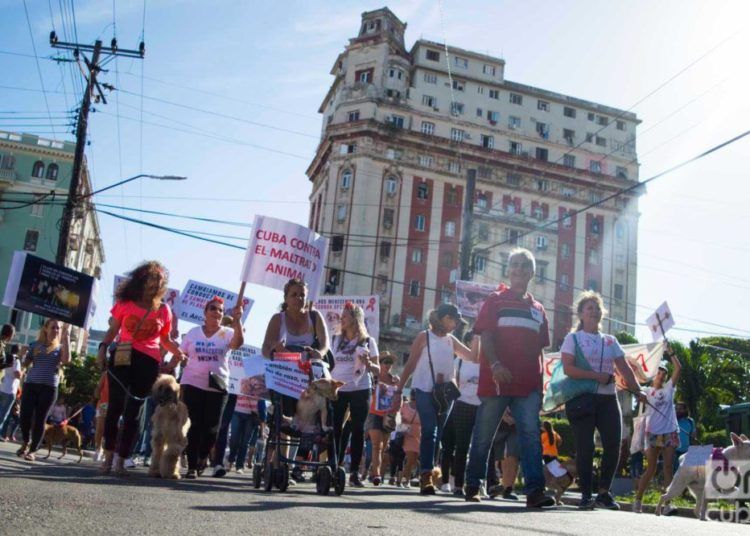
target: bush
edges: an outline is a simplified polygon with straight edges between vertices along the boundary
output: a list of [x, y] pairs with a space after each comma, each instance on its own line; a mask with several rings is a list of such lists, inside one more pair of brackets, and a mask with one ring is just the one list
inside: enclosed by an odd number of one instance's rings
[[80, 356], [74, 355], [69, 363], [63, 366], [64, 374], [64, 378], [61, 383], [60, 388], [60, 395], [65, 397], [66, 405], [72, 408], [79, 408], [92, 400], [101, 373], [95, 363], [96, 360], [94, 356]]
[[728, 432], [725, 430], [714, 430], [710, 431], [707, 431], [702, 434], [700, 438], [700, 444], [707, 445], [711, 444], [715, 447], [726, 447], [730, 445], [731, 441]]

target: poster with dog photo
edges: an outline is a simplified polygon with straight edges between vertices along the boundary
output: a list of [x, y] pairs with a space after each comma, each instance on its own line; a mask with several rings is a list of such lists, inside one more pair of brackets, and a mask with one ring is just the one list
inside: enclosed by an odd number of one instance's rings
[[250, 345], [245, 345], [229, 353], [229, 371], [228, 392], [240, 396], [269, 399], [269, 394], [265, 384], [265, 367], [267, 360], [262, 357], [261, 349]]
[[369, 334], [375, 341], [378, 341], [380, 320], [379, 315], [380, 312], [378, 295], [370, 295], [368, 296], [322, 296], [316, 300], [314, 306], [322, 315], [326, 323], [329, 332], [329, 336], [339, 335], [341, 330], [340, 323], [340, 316], [345, 304], [349, 302], [359, 306], [364, 310], [365, 316], [365, 324]]
[[471, 318], [477, 318], [479, 312], [486, 298], [498, 288], [496, 286], [470, 281], [457, 280], [456, 283], [456, 304], [463, 317]]
[[13, 257], [3, 300], [3, 305], [43, 316], [88, 329], [96, 307], [95, 297], [96, 279], [90, 275], [72, 270], [26, 252], [15, 251]]

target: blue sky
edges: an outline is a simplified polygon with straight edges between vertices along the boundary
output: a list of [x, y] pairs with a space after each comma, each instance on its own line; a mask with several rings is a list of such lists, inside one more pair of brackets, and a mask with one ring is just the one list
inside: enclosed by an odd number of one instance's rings
[[[145, 4], [146, 59], [113, 61], [99, 79], [121, 88], [91, 115], [89, 163], [98, 188], [140, 173], [186, 175], [190, 180], [180, 183], [139, 181], [99, 196], [98, 203], [248, 222], [258, 213], [306, 223], [310, 186], [304, 172], [314, 152], [321, 126], [317, 110], [331, 82], [330, 69], [337, 55], [358, 29], [361, 12], [383, 6], [383, 2], [270, 2], [147, 0]], [[407, 24], [407, 47], [422, 37], [505, 58], [507, 79], [634, 111], [642, 119], [637, 142], [643, 180], [750, 128], [750, 105], [747, 98], [750, 3], [740, 1], [557, 1], [431, 2], [414, 0], [387, 4]], [[750, 290], [747, 200], [750, 196], [746, 158], [750, 137], [650, 184], [640, 203], [637, 321], [642, 322], [665, 298], [679, 323], [672, 335], [686, 341], [700, 332], [750, 334], [746, 311]], [[113, 277], [148, 257], [162, 260], [170, 269], [172, 286], [180, 288], [191, 278], [232, 289], [238, 287], [243, 252], [165, 233], [100, 215], [107, 259], [95, 328], [105, 326]], [[35, 59], [6, 53], [33, 54], [23, 1], [0, 0], [0, 85], [38, 90], [22, 91], [0, 87], [0, 111], [45, 112], [46, 107]], [[78, 99], [69, 67], [51, 62], [48, 35], [54, 25], [63, 40], [62, 4], [67, 22], [72, 19], [71, 2], [25, 1], [50, 111], [54, 114], [74, 107]], [[91, 43], [99, 37], [107, 44], [115, 32], [121, 48], [136, 48], [144, 27], [144, 1], [74, 1], [78, 40]], [[246, 325], [250, 343], [260, 343], [267, 321], [281, 298], [279, 291], [249, 286], [256, 305]], [[226, 240], [243, 246], [249, 230], [241, 227], [211, 226], [169, 217], [126, 212], [130, 216], [186, 230], [198, 230], [240, 237]], [[58, 137], [73, 137], [58, 127]]]

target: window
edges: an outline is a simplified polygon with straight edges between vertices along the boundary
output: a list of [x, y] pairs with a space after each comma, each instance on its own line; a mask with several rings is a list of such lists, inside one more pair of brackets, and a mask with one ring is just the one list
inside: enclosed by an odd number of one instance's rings
[[481, 240], [485, 241], [489, 240], [489, 228], [488, 224], [484, 223], [482, 223], [479, 227], [478, 232], [478, 236], [479, 240]]
[[331, 252], [341, 252], [344, 247], [344, 235], [333, 235], [331, 242]]
[[598, 265], [599, 263], [599, 253], [597, 249], [591, 249], [589, 253], [589, 258], [588, 260], [589, 264], [594, 265]]
[[478, 86], [477, 87], [477, 93], [484, 96], [485, 90], [484, 86], [480, 86], [482, 85]]
[[387, 195], [391, 196], [396, 194], [398, 184], [396, 178], [391, 176], [386, 179], [386, 191]]
[[342, 190], [346, 190], [350, 188], [351, 186], [352, 181], [352, 177], [353, 175], [351, 170], [347, 169], [342, 173], [341, 182], [341, 188]]
[[435, 130], [435, 124], [431, 122], [423, 121], [421, 124], [421, 132], [426, 135], [433, 135]]
[[427, 199], [429, 194], [429, 189], [427, 184], [426, 183], [422, 183], [418, 185], [416, 195], [418, 199]]
[[593, 122], [594, 120], [595, 122], [595, 114], [591, 112], [588, 112], [587, 117], [588, 120]]
[[394, 221], [394, 209], [385, 208], [383, 214], [383, 227], [386, 229], [391, 229], [393, 225]]
[[345, 154], [352, 154], [356, 153], [356, 144], [342, 144], [340, 150], [341, 155]]
[[561, 273], [559, 282], [561, 290], [566, 291], [570, 289], [569, 277], [568, 274], [562, 274]]
[[3, 158], [0, 158], [0, 168], [3, 169], [14, 169], [15, 165], [15, 157], [11, 155], [8, 155]]
[[341, 222], [345, 221], [347, 212], [347, 207], [344, 205], [339, 205], [337, 209], [337, 222]]
[[446, 237], [455, 237], [456, 225], [454, 221], [446, 221], [445, 224], [444, 229], [444, 233]]
[[563, 243], [561, 246], [561, 257], [564, 259], [568, 259], [570, 256], [570, 245], [567, 243]]
[[543, 161], [547, 161], [548, 159], [548, 150], [545, 148], [541, 148], [537, 147], [535, 151], [535, 155], [536, 159]]
[[373, 79], [374, 70], [372, 69], [359, 70], [355, 72], [355, 78], [357, 82], [366, 83], [372, 83]]
[[536, 249], [539, 250], [546, 250], [548, 246], [548, 238], [542, 235], [538, 235], [536, 239]]
[[434, 108], [438, 107], [437, 106], [437, 99], [433, 96], [427, 95], [423, 95], [422, 98], [422, 104], [429, 107]]
[[563, 157], [563, 165], [570, 168], [574, 168], [575, 166], [575, 156], [570, 154], [564, 154]]
[[597, 218], [593, 218], [591, 221], [591, 233], [595, 235], [599, 235], [600, 233], [600, 225], [601, 227], [600, 220]]
[[458, 205], [458, 190], [454, 187], [449, 187], [446, 191], [446, 204], [449, 205], [454, 206]]
[[43, 213], [44, 205], [38, 202], [44, 197], [38, 194], [34, 194], [33, 198], [35, 203], [31, 205], [31, 209], [30, 214], [35, 217], [42, 217]]
[[477, 107], [476, 112], [477, 117], [483, 117], [483, 112], [482, 108], [478, 108]]
[[423, 215], [416, 215], [415, 218], [415, 230], [422, 232], [425, 230], [425, 216]]
[[403, 128], [404, 126], [404, 118], [403, 116], [395, 115], [391, 115], [389, 119], [390, 124], [391, 124], [398, 128]]
[[381, 259], [387, 259], [390, 257], [391, 249], [391, 242], [385, 240], [380, 242], [380, 255]]
[[481, 135], [481, 145], [485, 148], [491, 149], [494, 148], [494, 137], [492, 136], [485, 135]]
[[400, 69], [390, 68], [389, 71], [389, 78], [395, 78], [401, 80], [403, 77], [403, 73]]
[[606, 138], [600, 136], [596, 136], [596, 145], [604, 147], [608, 146], [607, 145], [607, 143]]
[[616, 238], [620, 241], [625, 238], [625, 228], [623, 224], [618, 222], [615, 227]]
[[562, 221], [564, 229], [565, 228], [571, 228], [572, 226], [572, 215], [568, 212], [566, 212], [563, 217]]
[[586, 133], [586, 142], [588, 143], [592, 143], [594, 140], [594, 134], [592, 133]]
[[475, 204], [476, 208], [482, 211], [486, 212], [488, 209], [488, 200], [486, 195], [484, 194], [479, 194], [476, 199], [476, 203]]
[[[509, 244], [514, 245], [518, 245], [519, 239], [519, 231], [514, 229], [508, 229], [507, 232], [507, 239]], [[509, 205], [512, 206], [514, 205]]]
[[574, 143], [575, 135], [575, 131], [571, 129], [563, 129], [563, 136], [564, 138], [568, 143], [572, 145]]
[[457, 80], [454, 79], [452, 85], [453, 89], [457, 91], [464, 91], [465, 89], [465, 84], [463, 81]]
[[24, 250], [29, 251], [36, 251], [39, 237], [39, 230], [27, 230], [25, 234], [24, 245]]
[[575, 188], [567, 186], [563, 186], [560, 188], [560, 192], [564, 198], [571, 198], [575, 196], [576, 192]]
[[48, 180], [52, 180], [53, 181], [57, 179], [59, 169], [57, 164], [53, 163], [48, 166], [46, 175], [46, 179]]
[[32, 177], [39, 178], [43, 178], [44, 176], [44, 169], [45, 167], [43, 162], [41, 161], [36, 161], [33, 166], [32, 171]]
[[574, 108], [565, 106], [563, 111], [565, 117], [574, 118], [576, 117], [576, 111]]
[[490, 89], [488, 94], [489, 98], [496, 100], [499, 100], [499, 90], [495, 89]]
[[510, 141], [509, 144], [509, 150], [511, 154], [520, 155], [522, 154], [522, 145], [520, 142]]
[[454, 65], [459, 68], [464, 69], [468, 69], [468, 59], [456, 56], [454, 56]]
[[437, 82], [437, 77], [435, 74], [429, 73], [424, 73], [423, 79], [425, 83], [432, 84], [436, 84]]
[[389, 147], [386, 151], [386, 158], [392, 160], [396, 160], [400, 158], [401, 156], [401, 151], [396, 149], [390, 148]]
[[621, 166], [617, 166], [616, 169], [616, 177], [622, 179], [628, 179], [628, 171], [626, 167]]
[[599, 285], [597, 280], [595, 279], [588, 279], [587, 289], [597, 292], [599, 291]]
[[514, 130], [520, 129], [521, 127], [521, 118], [513, 116], [509, 116], [508, 125], [509, 129]]
[[412, 263], [417, 264], [421, 264], [422, 262], [423, 254], [423, 250], [420, 248], [415, 248], [412, 250], [411, 261]]
[[486, 269], [487, 259], [486, 255], [482, 254], [476, 254], [474, 258], [474, 271], [477, 273], [484, 273]]
[[601, 173], [601, 162], [597, 161], [591, 161], [590, 164], [590, 171], [593, 173]]
[[607, 126], [608, 124], [608, 118], [604, 116], [597, 116], [597, 123], [602, 126]]
[[440, 60], [440, 53], [437, 51], [428, 49], [427, 51], [426, 49], [426, 59], [429, 60], [439, 62]]
[[453, 293], [449, 285], [443, 285], [440, 292], [440, 298], [442, 303], [452, 303]]
[[483, 74], [485, 74], [491, 76], [495, 76], [496, 74], [496, 67], [492, 65], [484, 64], [483, 67]]
[[548, 139], [549, 137], [549, 129], [547, 124], [542, 122], [537, 122], [536, 125], [536, 131], [541, 138]]
[[624, 292], [624, 288], [622, 284], [615, 284], [614, 287], [614, 298], [618, 300], [624, 299], [623, 298]]
[[500, 119], [500, 113], [497, 111], [488, 110], [487, 113], [487, 119], [491, 122], [489, 123], [496, 124]]
[[547, 192], [549, 189], [549, 181], [546, 179], [536, 179], [536, 188], [538, 191]]
[[509, 96], [510, 102], [511, 104], [522, 105], [523, 101], [523, 99], [522, 95], [515, 93], [510, 93], [510, 98]]
[[459, 102], [452, 102], [451, 105], [451, 114], [455, 116], [456, 115], [463, 115], [464, 113], [464, 104]]
[[518, 187], [520, 186], [521, 182], [521, 177], [519, 174], [513, 173], [508, 173], [506, 177], [506, 182], [509, 186]]
[[538, 100], [538, 104], [537, 108], [542, 111], [549, 112], [550, 110], [550, 104], [548, 101]]
[[388, 279], [387, 275], [381, 275], [378, 275], [378, 288], [381, 293], [385, 293], [387, 291], [387, 287]]
[[461, 168], [459, 162], [457, 161], [449, 161], [448, 166], [449, 172], [453, 173], [458, 174], [461, 172]]
[[429, 155], [418, 155], [418, 162], [420, 166], [427, 167], [431, 167], [433, 163], [433, 157]]
[[461, 129], [453, 128], [451, 128], [451, 140], [455, 141], [460, 142], [464, 141], [465, 135], [465, 131]]
[[420, 295], [420, 282], [417, 280], [411, 280], [409, 286], [409, 295], [412, 297], [419, 297]]
[[624, 131], [626, 128], [625, 122], [620, 120], [617, 120], [616, 123], [616, 128], [617, 130]]
[[544, 284], [547, 279], [547, 264], [542, 262], [536, 262], [536, 283], [540, 284]]
[[454, 262], [453, 257], [453, 253], [451, 252], [444, 252], [441, 256], [440, 263], [442, 268], [452, 268]]

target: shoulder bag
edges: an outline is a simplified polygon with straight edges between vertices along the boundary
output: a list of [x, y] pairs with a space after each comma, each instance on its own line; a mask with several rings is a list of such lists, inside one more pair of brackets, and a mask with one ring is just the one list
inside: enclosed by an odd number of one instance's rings
[[460, 397], [461, 392], [453, 379], [447, 382], [437, 383], [433, 365], [431, 357], [431, 353], [429, 339], [429, 330], [425, 330], [427, 353], [428, 351], [428, 358], [431, 374], [433, 381], [433, 389], [432, 394], [438, 410], [438, 414], [444, 414], [449, 410], [453, 402]]
[[[598, 381], [591, 379], [574, 379], [565, 375], [561, 358], [554, 366], [548, 386], [544, 395], [543, 406], [543, 411], [550, 412], [566, 403], [566, 413], [568, 408], [568, 402], [572, 401], [581, 395], [592, 395], [597, 391]], [[581, 350], [575, 334], [572, 334], [575, 346], [575, 366], [583, 370], [593, 371]], [[575, 415], [578, 404], [569, 405]], [[577, 401], [584, 407], [589, 405], [582, 399]]]

